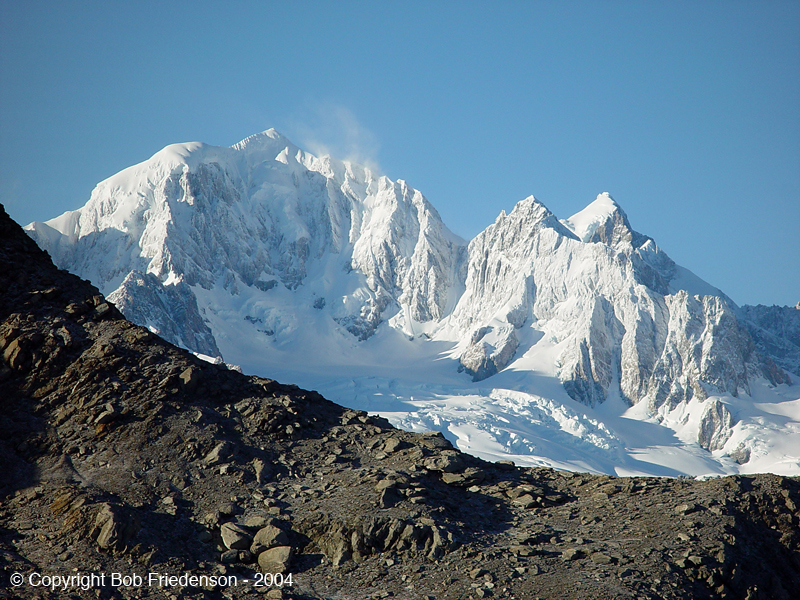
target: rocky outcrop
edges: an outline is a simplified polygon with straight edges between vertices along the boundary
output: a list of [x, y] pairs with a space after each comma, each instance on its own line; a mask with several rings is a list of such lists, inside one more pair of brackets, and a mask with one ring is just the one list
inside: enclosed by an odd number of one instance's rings
[[716, 398], [706, 404], [703, 414], [700, 421], [700, 426], [698, 436], [698, 444], [702, 447], [710, 451], [721, 450], [725, 445], [732, 433], [732, 427], [734, 423], [732, 415], [725, 405]]
[[789, 382], [788, 377], [767, 359], [756, 354], [753, 342], [749, 335], [739, 324], [731, 308], [722, 299], [713, 296], [691, 297], [685, 291], [666, 298], [670, 316], [664, 348], [653, 369], [647, 393], [652, 408], [657, 409], [665, 404], [670, 410], [679, 403], [698, 398], [702, 400], [713, 394], [729, 394], [736, 397], [742, 392], [750, 394], [749, 377], [762, 375], [774, 385]]
[[478, 381], [488, 378], [504, 368], [510, 363], [519, 344], [513, 325], [507, 325], [496, 331], [490, 326], [481, 327], [473, 333], [469, 345], [460, 357], [460, 364], [463, 370], [473, 376], [473, 381]]

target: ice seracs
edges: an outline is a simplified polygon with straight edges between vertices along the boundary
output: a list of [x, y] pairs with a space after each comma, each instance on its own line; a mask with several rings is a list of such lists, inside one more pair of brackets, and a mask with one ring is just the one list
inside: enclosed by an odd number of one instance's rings
[[[196, 143], [174, 144], [99, 184], [85, 207], [26, 229], [60, 266], [91, 280], [131, 319], [199, 354], [242, 365], [246, 371], [312, 386], [344, 404], [381, 412], [408, 428], [439, 427], [474, 452], [524, 451], [521, 459], [602, 471], [637, 472], [626, 444], [639, 443], [620, 414], [667, 429], [687, 445], [717, 457], [695, 463], [731, 470], [734, 457], [771, 455], [772, 450], [756, 449], [757, 422], [771, 419], [745, 409], [744, 399], [787, 387], [791, 379], [766, 356], [789, 341], [776, 341], [770, 321], [751, 312], [747, 330], [738, 319], [745, 314], [720, 291], [672, 261], [653, 239], [634, 230], [620, 205], [605, 192], [578, 213], [562, 221], [531, 195], [467, 243], [448, 230], [430, 201], [402, 180], [394, 181], [363, 166], [305, 152], [276, 131], [270, 129], [226, 148]], [[593, 445], [577, 439], [603, 430], [620, 443]], [[638, 468], [641, 473], [670, 474], [659, 454], [659, 466]], [[558, 438], [543, 434], [543, 421], [563, 431]], [[613, 421], [623, 434], [603, 428]], [[491, 407], [500, 402], [508, 414]]]

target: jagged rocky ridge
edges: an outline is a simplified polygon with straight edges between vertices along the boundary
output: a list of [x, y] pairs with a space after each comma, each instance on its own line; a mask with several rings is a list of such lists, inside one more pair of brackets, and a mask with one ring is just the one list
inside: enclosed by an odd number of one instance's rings
[[[63, 598], [63, 592], [9, 584], [9, 574], [125, 573], [238, 577], [251, 583], [160, 588], [143, 586], [70, 588], [68, 595], [79, 598], [257, 598], [358, 598], [449, 599], [486, 598], [788, 598], [800, 584], [798, 545], [800, 480], [769, 475], [696, 481], [640, 477], [612, 478], [488, 463], [456, 451], [439, 434], [416, 434], [395, 430], [382, 419], [334, 405], [317, 394], [201, 361], [128, 321], [92, 285], [60, 270], [0, 209], [0, 452], [5, 475], [0, 484], [0, 562], [3, 566], [2, 598]], [[293, 585], [267, 590], [253, 587], [253, 571], [293, 573]]]
[[[371, 338], [381, 326], [442, 341], [455, 346], [460, 368], [477, 381], [493, 376], [520, 357], [546, 346], [557, 348], [551, 368], [571, 397], [592, 407], [617, 394], [632, 405], [645, 400], [653, 411], [663, 414], [696, 398], [749, 392], [752, 378], [764, 377], [773, 385], [792, 381], [768, 355], [785, 349], [761, 334], [758, 347], [736, 318], [735, 305], [721, 292], [674, 263], [650, 238], [633, 230], [623, 210], [606, 194], [562, 223], [534, 197], [525, 198], [467, 245], [447, 230], [435, 210], [418, 191], [354, 164], [308, 155], [272, 129], [227, 149], [188, 143], [167, 147], [154, 157], [99, 184], [86, 207], [45, 223], [29, 225], [29, 234], [52, 255], [58, 265], [93, 281], [129, 318], [198, 353], [219, 357], [222, 337], [240, 340], [217, 315], [248, 303], [253, 312], [244, 316], [259, 339], [289, 337], [310, 319], [297, 303], [276, 304], [279, 293], [312, 290], [313, 306], [361, 341]], [[700, 444], [709, 450], [723, 447], [733, 418], [722, 403], [709, 402], [701, 419]]]

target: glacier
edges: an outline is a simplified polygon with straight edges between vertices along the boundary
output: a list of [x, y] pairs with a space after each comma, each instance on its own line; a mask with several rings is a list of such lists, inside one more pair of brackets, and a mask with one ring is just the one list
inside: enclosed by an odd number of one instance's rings
[[238, 364], [244, 371], [312, 388], [342, 405], [381, 414], [406, 430], [440, 430], [461, 449], [494, 460], [615, 474], [698, 475], [764, 471], [800, 475], [800, 390], [789, 373], [796, 361], [782, 360], [785, 338], [775, 339], [776, 319], [737, 305], [721, 291], [672, 261], [653, 239], [635, 231], [621, 207], [605, 192], [574, 216], [560, 220], [533, 196], [523, 199], [468, 243], [449, 230], [432, 204], [417, 190], [354, 163], [309, 154], [272, 129], [225, 148], [196, 143], [174, 144], [97, 185], [85, 207], [25, 228], [57, 265], [92, 281], [130, 319], [207, 359]]

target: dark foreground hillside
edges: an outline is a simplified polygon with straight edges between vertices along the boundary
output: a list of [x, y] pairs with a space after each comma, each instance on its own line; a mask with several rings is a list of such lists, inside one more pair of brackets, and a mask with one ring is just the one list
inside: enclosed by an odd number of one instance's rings
[[791, 598], [800, 587], [800, 480], [769, 475], [728, 477], [706, 481], [595, 476], [487, 463], [456, 451], [442, 436], [413, 434], [393, 429], [385, 420], [337, 406], [315, 393], [207, 364], [129, 322], [88, 283], [62, 271], [0, 209], [0, 598], [400, 598], [404, 599], [509, 598]]

